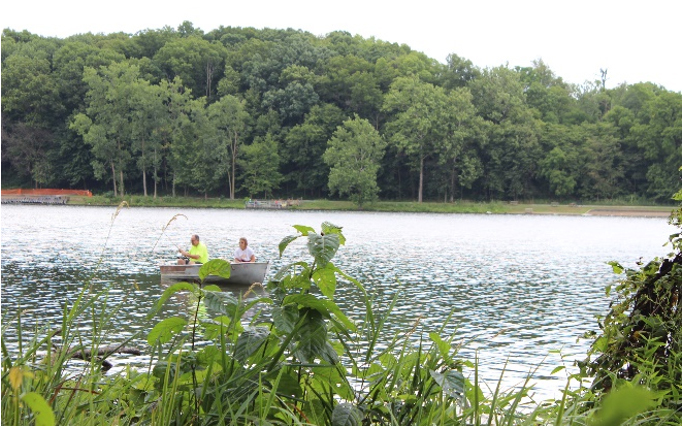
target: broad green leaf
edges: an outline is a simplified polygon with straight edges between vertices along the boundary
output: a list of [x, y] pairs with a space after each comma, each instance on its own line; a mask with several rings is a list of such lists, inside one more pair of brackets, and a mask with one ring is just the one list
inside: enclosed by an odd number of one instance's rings
[[226, 279], [230, 277], [231, 271], [231, 267], [230, 263], [222, 259], [212, 259], [207, 262], [200, 267], [199, 272], [199, 278], [203, 281], [207, 276], [212, 275], [219, 276]]
[[308, 235], [308, 242], [307, 244], [309, 252], [315, 259], [319, 267], [323, 267], [334, 257], [340, 245], [340, 239], [338, 234], [321, 235], [313, 234]]
[[238, 307], [238, 301], [232, 293], [219, 291], [206, 291], [205, 293], [204, 302], [207, 308], [213, 312], [224, 315], [226, 315], [231, 318], [234, 316]]
[[351, 404], [346, 402], [343, 402], [336, 405], [332, 413], [332, 426], [360, 426], [362, 419], [362, 415], [360, 410]]
[[336, 287], [336, 277], [335, 273], [337, 269], [333, 264], [328, 263], [323, 267], [319, 268], [314, 271], [312, 277], [313, 281], [316, 283], [323, 295], [331, 299], [333, 299]]
[[222, 290], [218, 285], [212, 284], [211, 285], [207, 285], [203, 287], [204, 292], [208, 291], [221, 292]]
[[156, 324], [150, 332], [147, 339], [148, 344], [153, 346], [158, 341], [163, 344], [168, 342], [172, 338], [174, 334], [181, 332], [187, 324], [187, 322], [184, 318], [176, 317], [170, 317], [172, 318], [167, 318]]
[[179, 282], [174, 284], [167, 288], [159, 299], [147, 315], [147, 319], [151, 319], [161, 308], [165, 302], [169, 299], [171, 295], [180, 291], [193, 291], [198, 287], [194, 284], [189, 283], [185, 282]]
[[284, 251], [289, 244], [297, 239], [300, 235], [291, 235], [283, 238], [278, 247], [279, 247], [279, 257], [281, 258]]
[[199, 351], [197, 352], [197, 356], [196, 358], [199, 366], [204, 368], [215, 362], [220, 359], [222, 355], [221, 350], [219, 347], [211, 345], [204, 347]]
[[284, 298], [283, 304], [294, 303], [298, 304], [301, 307], [306, 307], [314, 309], [322, 314], [325, 318], [331, 318], [331, 313], [333, 313], [338, 320], [351, 330], [356, 330], [355, 326], [334, 302], [330, 300], [319, 299], [311, 294], [298, 294], [294, 295], [290, 295]]
[[295, 351], [295, 355], [301, 362], [306, 363], [312, 362], [316, 358], [321, 357], [322, 352], [325, 348], [327, 341], [327, 333], [326, 324], [318, 311], [314, 310], [310, 310], [306, 320], [298, 331], [298, 340]]
[[335, 365], [327, 365], [321, 364], [312, 368], [312, 375], [314, 379], [313, 386], [319, 391], [327, 392], [330, 386], [339, 397], [344, 400], [353, 400], [356, 396], [353, 386], [349, 384], [346, 374], [345, 367], [339, 364]]
[[276, 379], [278, 380], [277, 393], [279, 395], [285, 395], [293, 397], [300, 397], [303, 395], [303, 391], [298, 381], [297, 374], [293, 371], [286, 373], [282, 370], [280, 370]]
[[285, 305], [292, 303], [298, 304], [300, 308], [301, 307], [306, 307], [311, 308], [319, 312], [326, 317], [330, 317], [330, 313], [325, 305], [323, 300], [319, 299], [313, 294], [295, 294], [284, 297], [282, 304]]
[[319, 356], [328, 363], [333, 365], [338, 363], [339, 359], [338, 355], [336, 351], [332, 345], [327, 341], [326, 344]]
[[619, 263], [615, 261], [611, 261], [606, 263], [613, 267], [613, 272], [616, 274], [620, 274], [624, 271], [624, 267], [619, 264]]
[[454, 370], [447, 370], [446, 372], [442, 373], [430, 370], [430, 374], [441, 387], [445, 393], [453, 397], [461, 397], [465, 391], [465, 378], [461, 372]]
[[21, 397], [21, 400], [28, 406], [35, 416], [35, 425], [40, 426], [55, 426], [55, 417], [51, 408], [47, 403], [42, 396], [34, 392], [30, 392]]
[[601, 408], [596, 414], [595, 420], [592, 426], [619, 426], [632, 417], [656, 405], [654, 393], [642, 387], [637, 386], [633, 387], [628, 385], [612, 391], [605, 397]]
[[308, 226], [302, 225], [294, 225], [293, 227], [302, 234], [300, 235], [303, 236], [307, 236], [311, 233], [315, 233], [315, 232], [314, 228]]
[[342, 227], [332, 224], [326, 221], [321, 224], [322, 233], [326, 235], [331, 234], [335, 234], [339, 236], [340, 245], [345, 245], [346, 240], [342, 233]]
[[309, 270], [305, 270], [300, 274], [292, 276], [288, 279], [287, 283], [284, 287], [286, 288], [308, 290], [311, 288], [312, 284], [310, 279]]
[[234, 356], [237, 360], [243, 363], [260, 348], [267, 340], [270, 334], [269, 330], [264, 327], [250, 327], [240, 334], [237, 340]]
[[298, 307], [294, 304], [287, 304], [283, 306], [273, 308], [272, 315], [274, 325], [278, 331], [279, 330], [285, 333], [289, 333], [293, 332], [295, 326], [299, 319], [299, 312]]
[[[278, 287], [284, 289], [300, 288], [306, 290], [311, 287], [310, 276], [311, 272], [306, 262], [296, 262], [296, 263], [288, 265], [279, 270], [273, 279], [270, 280], [267, 288], [271, 290]], [[289, 274], [287, 270], [295, 265], [300, 265], [304, 268], [299, 273], [295, 274]]]

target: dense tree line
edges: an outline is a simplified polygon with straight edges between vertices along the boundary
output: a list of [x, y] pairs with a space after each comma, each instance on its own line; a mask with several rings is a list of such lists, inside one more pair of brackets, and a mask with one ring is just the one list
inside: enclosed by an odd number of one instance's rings
[[664, 202], [677, 190], [682, 156], [682, 95], [649, 82], [606, 88], [605, 80], [575, 85], [562, 81], [539, 59], [530, 67], [503, 66], [483, 69], [452, 53], [444, 65], [406, 46], [336, 31], [320, 38], [304, 31], [222, 27], [206, 33], [186, 21], [176, 29], [168, 27], [131, 34], [79, 34], [61, 40], [5, 29], [2, 38], [2, 187], [21, 186], [86, 188], [119, 196], [128, 193], [151, 195], [193, 195], [239, 197], [344, 197], [361, 204], [377, 198], [451, 201], [461, 198], [482, 200], [553, 199], [561, 200], [642, 199]]

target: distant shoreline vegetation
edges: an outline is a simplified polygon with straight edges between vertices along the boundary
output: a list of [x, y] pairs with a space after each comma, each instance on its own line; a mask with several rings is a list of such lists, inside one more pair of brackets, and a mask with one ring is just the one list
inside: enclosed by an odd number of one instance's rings
[[2, 182], [5, 187], [87, 188], [96, 193], [112, 192], [114, 198], [130, 194], [219, 197], [235, 200], [246, 198], [345, 199], [360, 208], [379, 200], [448, 201], [467, 199], [488, 204], [496, 200], [638, 200], [638, 204], [667, 203], [679, 184], [681, 152], [682, 93], [669, 91], [653, 82], [608, 87], [608, 70], [601, 70], [601, 79], [576, 84], [565, 81], [540, 59], [530, 65], [482, 68], [453, 52], [443, 64], [403, 45], [337, 31], [319, 37], [306, 31], [223, 27], [206, 32], [185, 21], [177, 28], [147, 29], [134, 34], [79, 34], [62, 39], [5, 29], [2, 36]]
[[[267, 210], [293, 210], [308, 211], [312, 210], [343, 211], [402, 212], [451, 213], [496, 214], [530, 214], [595, 215], [656, 217], [668, 217], [675, 207], [662, 205], [645, 205], [618, 203], [593, 203], [586, 204], [547, 202], [477, 202], [462, 200], [453, 203], [400, 201], [378, 201], [365, 205], [361, 208], [349, 201], [319, 200], [298, 200], [295, 205], [279, 208], [272, 208]], [[68, 205], [115, 206], [126, 200], [131, 207], [175, 207], [245, 209], [249, 199], [233, 200], [222, 198], [182, 197], [159, 197], [129, 196], [118, 198], [96, 195], [92, 197], [70, 197]], [[287, 200], [280, 200], [285, 205]]]

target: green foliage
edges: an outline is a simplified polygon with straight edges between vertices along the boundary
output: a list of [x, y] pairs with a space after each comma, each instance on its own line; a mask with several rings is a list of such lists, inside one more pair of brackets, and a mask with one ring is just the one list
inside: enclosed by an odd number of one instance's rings
[[[232, 95], [225, 95], [217, 102], [210, 105], [207, 110], [208, 116], [208, 124], [206, 128], [205, 141], [210, 141], [214, 149], [204, 149], [207, 155], [218, 160], [214, 171], [216, 177], [227, 176], [230, 199], [235, 199], [236, 183], [236, 166], [240, 150], [244, 142], [244, 134], [247, 130], [251, 118], [245, 107], [245, 102]], [[197, 167], [206, 167], [198, 163]]]
[[337, 192], [341, 195], [347, 195], [359, 207], [368, 202], [376, 201], [379, 189], [376, 182], [380, 162], [384, 154], [386, 143], [380, 135], [367, 120], [361, 119], [356, 115], [353, 119], [345, 121], [334, 133], [333, 137], [329, 140], [328, 147], [323, 156], [324, 160], [331, 168], [329, 176], [329, 188], [332, 193]]
[[274, 191], [279, 188], [280, 183], [282, 176], [279, 171], [280, 159], [278, 144], [269, 132], [262, 140], [254, 141], [251, 145], [247, 145], [242, 148], [243, 157], [238, 162], [244, 172], [240, 178], [242, 182], [242, 186], [247, 192], [251, 198], [257, 198], [261, 193], [264, 198], [268, 198], [272, 196]]
[[[5, 29], [2, 42], [3, 178], [20, 186], [86, 187], [96, 192], [150, 194], [173, 195], [180, 189], [186, 195], [243, 197], [322, 198], [331, 192], [361, 205], [376, 198], [455, 201], [457, 195], [475, 200], [559, 199], [610, 200], [622, 197], [664, 203], [677, 186], [679, 161], [681, 94], [667, 91], [651, 82], [608, 88], [602, 83], [568, 84], [539, 59], [530, 65], [484, 69], [452, 53], [444, 65], [406, 46], [338, 31], [321, 38], [303, 31], [224, 27], [205, 32], [186, 21], [176, 28], [147, 29], [134, 34], [80, 34], [61, 40]], [[342, 122], [356, 116], [368, 122], [383, 139], [390, 143], [385, 156], [373, 162], [379, 167], [376, 184], [368, 167], [353, 180], [352, 163], [345, 161], [332, 168], [324, 156], [333, 133]], [[349, 186], [365, 189], [345, 191]]]
[[615, 390], [605, 397], [601, 408], [596, 414], [592, 425], [597, 426], [618, 426], [623, 425], [624, 421], [651, 408], [656, 406], [655, 396], [652, 392], [640, 387], [624, 387], [619, 389]]
[[[682, 233], [678, 232], [670, 236], [669, 243], [672, 248], [670, 255], [662, 259], [655, 259], [645, 264], [639, 263], [639, 269], [624, 268], [616, 262], [610, 262], [615, 272], [625, 275], [614, 289], [619, 297], [612, 302], [610, 311], [600, 322], [601, 334], [592, 336], [594, 340], [588, 353], [588, 358], [578, 364], [582, 373], [593, 379], [590, 392], [596, 395], [607, 394], [613, 390], [620, 389], [631, 383], [643, 385], [654, 392], [657, 405], [679, 411], [682, 392], [682, 307]], [[680, 226], [681, 208], [671, 218], [671, 223]], [[604, 420], [605, 424], [614, 424], [615, 420]], [[615, 414], [604, 415], [612, 419]]]

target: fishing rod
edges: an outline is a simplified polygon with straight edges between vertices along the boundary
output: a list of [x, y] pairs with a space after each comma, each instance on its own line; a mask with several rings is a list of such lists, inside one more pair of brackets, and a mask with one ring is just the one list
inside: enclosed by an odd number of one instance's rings
[[180, 251], [182, 251], [181, 250], [180, 246], [173, 241], [165, 232], [169, 225], [179, 217], [184, 217], [182, 218], [189, 219], [183, 214], [175, 214], [162, 229], [161, 234], [155, 243], [153, 249], [152, 247], [152, 252], [154, 251], [159, 242], [161, 238], [161, 235], [165, 235], [168, 240]]

